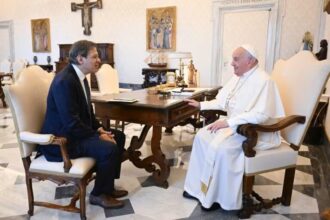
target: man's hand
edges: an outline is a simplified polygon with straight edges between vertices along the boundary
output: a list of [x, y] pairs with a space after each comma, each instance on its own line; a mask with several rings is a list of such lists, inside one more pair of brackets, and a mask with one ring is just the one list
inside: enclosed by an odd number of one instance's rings
[[218, 120], [208, 126], [208, 130], [212, 131], [211, 132], [211, 133], [215, 133], [216, 132], [220, 129], [229, 127], [229, 126], [226, 120]]
[[97, 131], [100, 133], [100, 136], [99, 136], [101, 140], [109, 141], [114, 143], [117, 144], [114, 138], [114, 134], [113, 134], [109, 131], [104, 130], [101, 126]]
[[200, 109], [200, 103], [197, 101], [193, 99], [184, 99], [184, 101], [188, 103], [188, 105], [195, 107], [199, 109]]

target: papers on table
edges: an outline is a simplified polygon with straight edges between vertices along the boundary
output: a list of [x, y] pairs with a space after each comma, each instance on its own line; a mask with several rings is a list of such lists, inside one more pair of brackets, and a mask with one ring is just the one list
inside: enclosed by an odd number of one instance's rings
[[127, 98], [112, 98], [114, 99], [109, 99], [108, 102], [118, 102], [129, 103], [133, 103], [138, 101], [137, 99]]
[[190, 96], [196, 93], [207, 90], [206, 88], [182, 88], [184, 89], [180, 88], [175, 88], [169, 91], [172, 93], [170, 94], [175, 95], [186, 96]]

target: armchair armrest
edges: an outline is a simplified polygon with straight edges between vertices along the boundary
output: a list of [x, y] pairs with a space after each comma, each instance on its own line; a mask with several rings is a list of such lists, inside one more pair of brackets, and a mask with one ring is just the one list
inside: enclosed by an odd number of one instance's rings
[[126, 88], [119, 88], [119, 92], [121, 93], [133, 91], [132, 89]]
[[306, 116], [290, 115], [292, 116], [285, 117], [276, 123], [274, 124], [269, 125], [247, 124], [239, 125], [236, 132], [246, 137], [247, 139], [243, 142], [242, 146], [245, 156], [250, 157], [254, 157], [256, 153], [256, 152], [253, 148], [256, 146], [258, 137], [257, 131], [264, 132], [272, 132], [279, 131], [295, 123], [299, 123], [301, 124], [305, 123], [306, 118], [304, 117]]
[[22, 131], [24, 132], [20, 132], [19, 137], [20, 135], [20, 140], [27, 143], [31, 143], [35, 144], [46, 145], [52, 143], [53, 139], [54, 141], [55, 136], [51, 134], [39, 134], [30, 132]]
[[57, 137], [51, 134], [40, 134], [25, 131], [21, 132], [20, 132], [19, 136], [21, 141], [27, 143], [37, 144], [42, 145], [49, 145], [47, 144], [59, 145], [64, 164], [64, 170], [67, 174], [72, 166], [72, 164], [68, 154], [66, 145], [67, 139], [63, 137]]

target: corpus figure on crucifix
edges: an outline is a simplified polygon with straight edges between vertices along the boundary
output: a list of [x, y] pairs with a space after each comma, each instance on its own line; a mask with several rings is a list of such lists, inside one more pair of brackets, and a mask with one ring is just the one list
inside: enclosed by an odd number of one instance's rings
[[73, 3], [71, 3], [71, 10], [73, 11], [77, 11], [77, 9], [81, 9], [82, 11], [82, 25], [84, 28], [84, 32], [82, 32], [86, 35], [91, 35], [90, 27], [92, 26], [92, 8], [97, 7], [95, 8], [101, 9], [102, 7], [102, 0], [98, 0], [94, 2], [89, 2], [89, 0], [84, 0], [84, 3], [79, 4]]

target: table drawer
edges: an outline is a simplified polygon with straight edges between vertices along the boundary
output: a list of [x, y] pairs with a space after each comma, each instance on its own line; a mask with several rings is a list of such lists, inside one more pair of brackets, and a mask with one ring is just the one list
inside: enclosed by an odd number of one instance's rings
[[178, 107], [171, 110], [169, 116], [170, 122], [177, 121], [179, 122], [180, 121], [189, 117], [193, 114], [198, 112], [199, 111], [195, 108], [188, 105], [181, 105], [183, 106], [178, 106]]

